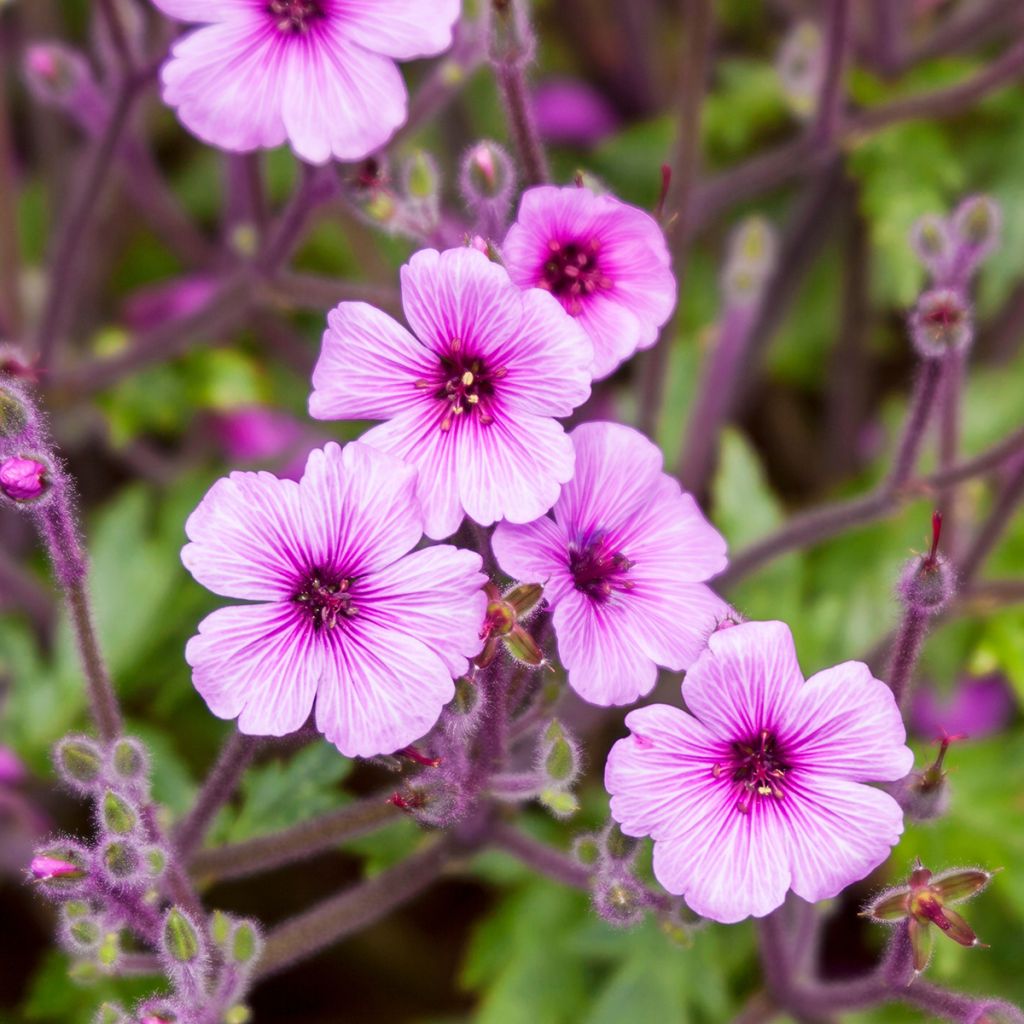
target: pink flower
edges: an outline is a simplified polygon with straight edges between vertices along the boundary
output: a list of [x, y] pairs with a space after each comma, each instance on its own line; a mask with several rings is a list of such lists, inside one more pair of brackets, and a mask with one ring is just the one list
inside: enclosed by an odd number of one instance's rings
[[454, 693], [453, 679], [467, 671], [467, 660], [481, 649], [479, 630], [486, 604], [478, 555], [441, 545], [409, 553], [421, 539], [422, 525], [414, 497], [415, 471], [392, 457], [361, 444], [329, 444], [310, 453], [305, 474], [298, 483], [263, 473], [234, 473], [214, 484], [185, 525], [191, 542], [182, 551], [182, 561], [200, 583], [221, 595], [260, 603], [218, 609], [205, 619], [185, 649], [195, 686], [216, 716], [237, 719], [241, 732], [258, 735], [284, 735], [305, 723], [316, 699], [316, 726], [347, 756], [370, 756], [404, 747], [428, 731]]
[[589, 147], [596, 145], [616, 130], [619, 120], [613, 107], [599, 91], [584, 81], [564, 77], [546, 79], [536, 88], [534, 98], [538, 129], [543, 138], [551, 143]]
[[419, 469], [417, 496], [423, 507], [426, 533], [434, 539], [451, 535], [466, 514], [483, 526], [502, 518], [522, 524], [543, 515], [557, 500], [561, 485], [573, 477], [573, 445], [554, 417], [567, 416], [589, 395], [592, 348], [586, 336], [549, 296], [540, 291], [521, 292], [503, 269], [472, 248], [422, 250], [401, 271], [404, 312], [415, 337], [382, 312], [363, 303], [344, 302], [329, 314], [322, 352], [314, 373], [309, 413], [318, 419], [357, 418], [388, 420], [362, 436], [365, 443], [397, 455]]
[[602, 705], [630, 703], [654, 688], [658, 664], [677, 670], [687, 668], [705, 647], [706, 639], [729, 608], [702, 583], [726, 567], [725, 542], [703, 516], [692, 497], [663, 472], [660, 450], [634, 429], [611, 423], [586, 423], [570, 435], [576, 451], [576, 473], [554, 506], [554, 518], [543, 518], [523, 526], [500, 524], [492, 537], [495, 556], [504, 571], [523, 581], [544, 583], [546, 600], [551, 604], [560, 657], [573, 688], [588, 701]]
[[48, 486], [48, 471], [45, 465], [35, 459], [14, 455], [0, 462], [0, 491], [13, 501], [22, 502], [32, 501], [43, 496]]
[[651, 347], [676, 305], [676, 286], [669, 254], [660, 226], [648, 214], [607, 195], [596, 195], [585, 188], [544, 186], [528, 190], [522, 197], [517, 220], [504, 239], [503, 254], [511, 279], [524, 288], [538, 287], [550, 291], [586, 330], [594, 343], [594, 378], [604, 378], [635, 351]]
[[203, 25], [176, 43], [162, 73], [164, 102], [176, 109], [183, 124], [203, 141], [225, 150], [244, 151], [277, 146], [288, 140], [298, 157], [320, 165], [332, 158], [357, 161], [385, 143], [406, 118], [406, 89], [395, 62], [439, 53], [449, 47], [460, 6], [458, 0], [153, 0], [170, 17]]
[[214, 415], [211, 422], [212, 430], [229, 459], [236, 462], [260, 462], [279, 458], [296, 449], [303, 437], [303, 426], [290, 415], [279, 410], [260, 406], [247, 406], [226, 411]]
[[847, 662], [803, 680], [788, 627], [780, 622], [748, 622], [713, 634], [708, 649], [687, 673], [681, 691], [687, 710], [657, 704], [633, 711], [625, 718], [632, 735], [615, 743], [606, 765], [605, 784], [611, 796], [611, 812], [626, 835], [654, 838], [654, 874], [667, 891], [684, 897], [695, 913], [726, 923], [769, 913], [783, 902], [788, 889], [810, 902], [832, 897], [883, 862], [903, 830], [902, 810], [890, 795], [862, 783], [902, 779], [912, 768], [913, 754], [905, 745], [905, 729], [891, 692], [863, 663]]

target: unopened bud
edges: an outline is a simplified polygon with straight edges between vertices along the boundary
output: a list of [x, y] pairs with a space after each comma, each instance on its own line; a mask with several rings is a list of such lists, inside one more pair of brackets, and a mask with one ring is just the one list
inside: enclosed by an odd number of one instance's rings
[[437, 164], [431, 155], [422, 150], [417, 150], [405, 165], [405, 182], [407, 194], [412, 198], [419, 200], [424, 200], [435, 198], [440, 191], [441, 177]]
[[749, 305], [757, 301], [763, 293], [764, 287], [776, 264], [777, 242], [775, 232], [770, 223], [763, 217], [753, 216], [743, 221], [733, 235], [722, 281], [723, 290], [728, 301], [736, 305]]
[[618, 823], [612, 821], [607, 827], [603, 835], [604, 848], [609, 858], [621, 862], [626, 862], [632, 859], [638, 847], [638, 840], [623, 833]]
[[94, 950], [99, 944], [103, 934], [100, 922], [90, 916], [82, 918], [76, 918], [66, 922], [64, 933], [70, 946], [77, 952], [88, 952]]
[[231, 937], [233, 925], [233, 918], [217, 909], [209, 918], [209, 931], [211, 939], [218, 947], [225, 948]]
[[148, 758], [145, 750], [139, 742], [131, 738], [121, 738], [113, 744], [110, 754], [110, 763], [114, 774], [119, 778], [127, 782], [138, 782], [144, 780], [148, 772]]
[[974, 249], [989, 252], [997, 244], [1001, 229], [1002, 215], [998, 203], [984, 195], [970, 198], [961, 203], [953, 215], [952, 224], [953, 231], [958, 240]]
[[573, 793], [559, 789], [549, 788], [542, 791], [538, 798], [540, 802], [553, 815], [557, 818], [563, 819], [573, 816], [579, 809], [579, 802]]
[[18, 392], [12, 388], [0, 383], [0, 439], [14, 440], [24, 433], [28, 426], [30, 418], [28, 408]]
[[784, 96], [792, 112], [801, 119], [809, 119], [815, 112], [825, 69], [823, 40], [821, 31], [815, 23], [808, 21], [799, 21], [786, 37], [779, 51], [776, 68]]
[[24, 65], [25, 79], [30, 90], [37, 99], [45, 103], [62, 106], [75, 99], [83, 83], [88, 82], [91, 77], [87, 62], [80, 53], [55, 41], [31, 44], [26, 51]]
[[941, 512], [934, 512], [932, 519], [932, 543], [929, 553], [914, 558], [906, 565], [897, 589], [900, 599], [909, 609], [928, 615], [935, 615], [944, 608], [954, 593], [956, 583], [953, 570], [947, 560], [938, 553], [942, 522]]
[[541, 667], [547, 664], [547, 660], [542, 650], [533, 638], [520, 624], [516, 623], [512, 628], [508, 635], [503, 638], [503, 643], [507, 652], [512, 658], [521, 663], [536, 668]]
[[116, 884], [127, 884], [137, 875], [140, 865], [140, 858], [137, 849], [131, 844], [121, 841], [112, 841], [102, 847], [100, 860], [111, 881]]
[[574, 856], [581, 865], [590, 868], [595, 867], [600, 861], [602, 853], [601, 837], [590, 832], [577, 837], [573, 845], [572, 851]]
[[480, 701], [480, 688], [467, 677], [464, 676], [455, 681], [455, 695], [448, 709], [455, 714], [461, 716], [471, 715], [478, 708]]
[[630, 878], [617, 878], [611, 881], [600, 882], [595, 888], [593, 897], [595, 909], [604, 920], [617, 927], [627, 928], [639, 923], [643, 916], [646, 902], [638, 884]]
[[248, 1007], [242, 1004], [237, 1004], [228, 1009], [223, 1018], [225, 1024], [248, 1024], [252, 1019], [252, 1012]]
[[139, 817], [137, 810], [125, 799], [112, 791], [108, 790], [103, 797], [101, 805], [101, 817], [103, 825], [108, 831], [120, 836], [126, 836], [132, 833], [138, 825]]
[[927, 359], [941, 358], [951, 351], [962, 351], [970, 345], [973, 339], [973, 327], [971, 311], [962, 292], [952, 288], [938, 288], [922, 294], [910, 318], [910, 331], [912, 340], [921, 357]]
[[249, 965], [254, 963], [259, 957], [262, 947], [262, 939], [259, 931], [252, 921], [242, 921], [235, 927], [230, 946], [232, 960], [239, 965]]
[[46, 496], [50, 489], [52, 481], [52, 474], [46, 462], [37, 457], [15, 455], [0, 461], [0, 491], [9, 499], [19, 504], [34, 504]]
[[911, 230], [910, 240], [917, 256], [928, 270], [934, 279], [941, 280], [948, 272], [952, 262], [953, 244], [947, 220], [934, 214], [926, 214], [917, 221]]
[[558, 720], [553, 718], [540, 739], [538, 767], [554, 788], [567, 788], [575, 779], [579, 772], [580, 766], [579, 750], [576, 743], [566, 732]]
[[94, 1024], [130, 1024], [130, 1019], [126, 1013], [119, 1005], [111, 1003], [103, 1003], [99, 1008], [94, 1019]]
[[163, 948], [169, 958], [179, 964], [190, 964], [199, 960], [202, 955], [202, 946], [198, 930], [190, 918], [179, 907], [171, 907], [166, 915], [162, 932]]
[[88, 737], [75, 735], [66, 738], [59, 743], [54, 754], [55, 767], [64, 780], [77, 789], [87, 792], [92, 790], [101, 782], [103, 773], [103, 754], [99, 746]]
[[68, 844], [62, 844], [36, 852], [29, 866], [30, 875], [51, 895], [69, 894], [78, 888], [77, 883], [88, 874], [87, 866], [88, 862], [86, 852], [79, 847]]

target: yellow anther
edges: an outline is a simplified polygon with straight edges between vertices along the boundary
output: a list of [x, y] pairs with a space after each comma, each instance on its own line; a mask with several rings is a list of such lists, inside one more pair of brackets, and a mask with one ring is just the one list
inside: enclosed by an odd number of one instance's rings
[[467, 370], [463, 374], [461, 378], [463, 385], [468, 387], [473, 384], [474, 379], [474, 375], [471, 371]]
[[466, 397], [467, 403], [475, 405], [479, 402], [479, 395], [475, 394], [471, 394]]

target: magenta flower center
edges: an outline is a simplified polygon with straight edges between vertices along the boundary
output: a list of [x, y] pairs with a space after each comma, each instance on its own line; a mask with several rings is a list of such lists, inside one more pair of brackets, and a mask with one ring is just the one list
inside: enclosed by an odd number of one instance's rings
[[553, 239], [549, 244], [549, 255], [544, 265], [538, 286], [548, 290], [562, 301], [574, 316], [582, 309], [581, 298], [610, 287], [612, 282], [601, 272], [598, 259], [599, 243], [595, 240], [586, 243], [570, 242], [564, 244]]
[[417, 382], [417, 387], [423, 389], [434, 387], [434, 397], [443, 404], [444, 411], [440, 426], [443, 431], [450, 430], [456, 419], [469, 415], [475, 416], [482, 426], [494, 422], [490, 410], [495, 390], [495, 382], [504, 377], [507, 371], [505, 367], [490, 369], [484, 361], [465, 352], [460, 339], [454, 339], [450, 345], [449, 354], [440, 357], [439, 373], [436, 385], [422, 380]]
[[607, 601], [616, 589], [626, 591], [633, 589], [634, 584], [627, 576], [634, 563], [619, 551], [610, 549], [603, 537], [598, 536], [585, 545], [570, 544], [568, 550], [570, 571], [573, 577], [575, 588], [599, 603]]
[[766, 797], [780, 799], [784, 796], [783, 781], [790, 767], [786, 762], [775, 735], [765, 728], [757, 737], [745, 742], [733, 742], [732, 747], [732, 757], [727, 763], [715, 763], [711, 773], [717, 778], [728, 772], [738, 791], [737, 809], [742, 813], [748, 813], [754, 800]]
[[334, 629], [340, 618], [353, 618], [357, 613], [357, 609], [353, 604], [351, 589], [352, 580], [318, 569], [314, 569], [292, 600], [306, 608], [315, 630]]
[[270, 0], [265, 9], [273, 19], [277, 30], [287, 34], [303, 34], [309, 31], [312, 25], [324, 16], [322, 4], [317, 0]]

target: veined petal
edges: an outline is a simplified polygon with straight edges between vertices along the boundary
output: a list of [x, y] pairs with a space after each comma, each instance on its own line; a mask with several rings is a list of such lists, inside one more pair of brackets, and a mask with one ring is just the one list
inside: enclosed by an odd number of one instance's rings
[[431, 0], [430, 4], [419, 0], [345, 0], [343, 16], [345, 36], [372, 52], [403, 59], [435, 55], [448, 48], [452, 40], [452, 28], [459, 15], [462, 0]]
[[185, 531], [191, 542], [182, 549], [182, 561], [197, 581], [215, 593], [228, 597], [256, 600], [273, 600], [291, 597], [304, 570], [308, 568], [307, 545], [300, 526], [299, 486], [291, 480], [281, 480], [269, 473], [235, 472], [215, 483], [186, 522]]
[[382, 311], [363, 302], [343, 302], [329, 313], [320, 356], [312, 374], [313, 391], [309, 401], [310, 415], [318, 419], [386, 419], [434, 400], [418, 382], [433, 379], [437, 370], [437, 360], [399, 324]]
[[251, 17], [254, 5], [251, 0], [218, 0], [214, 3], [209, 0], [153, 0], [154, 5], [166, 15], [184, 22], [197, 23], [221, 22], [240, 17]]
[[628, 836], [649, 836], [659, 841], [684, 830], [699, 807], [719, 785], [712, 774], [714, 765], [722, 759], [722, 743], [692, 716], [679, 708], [657, 704], [631, 711], [624, 720], [632, 735], [616, 742], [609, 754], [604, 777], [605, 787], [611, 796], [611, 813]]
[[498, 523], [492, 536], [492, 548], [501, 569], [514, 579], [526, 582], [544, 584], [545, 597], [556, 602], [573, 583], [568, 568], [567, 538], [562, 527], [549, 517], [545, 516], [525, 524]]
[[859, 662], [847, 662], [817, 673], [805, 683], [785, 711], [781, 731], [794, 761], [817, 774], [858, 781], [893, 781], [906, 777], [913, 765], [913, 752], [905, 745], [906, 734], [901, 715], [889, 687], [873, 677], [867, 666]]
[[414, 498], [416, 482], [415, 468], [387, 454], [357, 442], [347, 444], [344, 448], [331, 441], [322, 449], [315, 449], [310, 453], [300, 486], [303, 529], [314, 566], [339, 569], [347, 576], [360, 576], [391, 564], [409, 551], [422, 537], [422, 524]]
[[792, 873], [792, 889], [803, 899], [814, 902], [837, 895], [845, 887], [865, 877], [887, 858], [903, 831], [903, 812], [894, 799], [882, 791], [860, 783], [808, 773], [794, 773], [786, 779], [785, 796], [773, 807], [786, 833], [779, 841], [779, 846], [785, 846]]
[[453, 677], [463, 675], [468, 669], [468, 659], [479, 653], [482, 647], [480, 632], [486, 613], [487, 599], [482, 588], [487, 579], [481, 572], [481, 559], [478, 554], [445, 545], [439, 545], [414, 552], [360, 582], [360, 616], [387, 629], [405, 633], [422, 641], [443, 661]]
[[709, 646], [688, 672], [683, 684], [683, 698], [689, 710], [717, 735], [730, 741], [744, 741], [756, 736], [764, 729], [775, 730], [787, 706], [795, 699], [803, 681], [789, 627], [780, 622], [748, 622], [713, 633], [709, 640]]
[[553, 619], [560, 659], [567, 670], [569, 682], [575, 691], [588, 702], [603, 706], [628, 704], [652, 691], [657, 678], [657, 665], [640, 651], [622, 627], [620, 619], [611, 603], [602, 605], [577, 590], [568, 590], [554, 608]]
[[316, 727], [347, 756], [367, 757], [392, 752], [409, 745], [429, 731], [455, 692], [451, 674], [442, 659], [422, 641], [357, 616], [335, 629], [322, 632], [324, 668], [316, 699]]
[[296, 606], [285, 603], [225, 607], [213, 612], [199, 624], [199, 632], [186, 645], [186, 660], [193, 668], [193, 683], [213, 714], [223, 718], [237, 718], [241, 733], [281, 736], [299, 729], [310, 715], [321, 669], [321, 654], [310, 626]]

